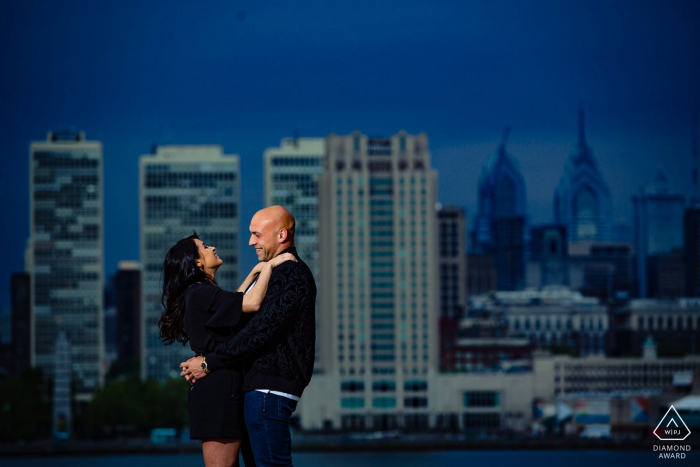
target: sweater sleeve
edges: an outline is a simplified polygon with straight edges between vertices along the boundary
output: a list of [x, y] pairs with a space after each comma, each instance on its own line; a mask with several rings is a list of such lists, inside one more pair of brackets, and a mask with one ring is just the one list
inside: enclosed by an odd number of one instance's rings
[[204, 326], [209, 334], [215, 341], [220, 342], [229, 338], [232, 326], [234, 326], [240, 321], [242, 310], [243, 293], [239, 292], [230, 292], [219, 289], [215, 294], [209, 309], [212, 315], [207, 321]]
[[244, 356], [261, 348], [278, 337], [294, 317], [298, 314], [303, 297], [308, 293], [308, 288], [301, 269], [290, 262], [279, 266], [270, 282], [261, 310], [256, 313], [249, 324], [242, 329], [236, 336], [225, 342], [218, 343], [215, 351], [205, 356], [209, 368], [213, 370], [229, 365], [234, 357]]

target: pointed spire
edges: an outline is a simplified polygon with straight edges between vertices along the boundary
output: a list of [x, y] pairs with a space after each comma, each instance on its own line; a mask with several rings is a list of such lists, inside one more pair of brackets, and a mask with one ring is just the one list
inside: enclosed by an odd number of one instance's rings
[[578, 126], [579, 146], [584, 147], [585, 145], [585, 115], [582, 100], [579, 104], [578, 119]]

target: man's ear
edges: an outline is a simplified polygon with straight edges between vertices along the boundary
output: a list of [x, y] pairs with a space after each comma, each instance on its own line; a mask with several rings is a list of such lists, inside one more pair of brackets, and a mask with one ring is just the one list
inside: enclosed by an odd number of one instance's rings
[[280, 229], [279, 234], [279, 239], [280, 243], [282, 243], [287, 240], [288, 233], [287, 229], [283, 228], [284, 229]]

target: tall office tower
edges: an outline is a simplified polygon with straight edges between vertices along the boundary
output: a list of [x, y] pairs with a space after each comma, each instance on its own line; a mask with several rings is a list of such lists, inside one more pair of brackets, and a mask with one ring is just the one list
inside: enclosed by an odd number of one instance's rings
[[141, 309], [141, 271], [140, 264], [135, 261], [119, 261], [118, 270], [113, 280], [114, 297], [116, 310], [116, 348], [118, 361], [126, 366], [140, 361]]
[[179, 376], [179, 363], [193, 355], [189, 348], [175, 343], [166, 347], [159, 339], [158, 321], [163, 309], [161, 304], [162, 284], [161, 270], [165, 254], [172, 245], [196, 231], [200, 238], [209, 245], [215, 246], [223, 263], [216, 275], [217, 282], [223, 289], [234, 290], [238, 287], [239, 197], [240, 186], [239, 159], [238, 155], [224, 155], [222, 147], [214, 145], [187, 146], [183, 145], [157, 146], [155, 154], [140, 156], [140, 253], [142, 268], [141, 305], [141, 378], [161, 379]]
[[686, 209], [684, 217], [684, 239], [685, 273], [685, 296], [694, 297], [700, 296], [700, 207], [692, 206]]
[[466, 311], [467, 291], [467, 276], [466, 233], [467, 225], [465, 209], [454, 206], [444, 206], [438, 212], [439, 233], [440, 289], [440, 316], [457, 320], [461, 319]]
[[65, 332], [71, 347], [71, 357], [76, 400], [87, 401], [103, 380], [104, 339], [103, 332], [103, 304], [102, 297], [104, 282], [102, 143], [98, 141], [86, 141], [84, 132], [50, 132], [46, 141], [30, 143], [30, 238], [26, 257], [31, 289], [31, 320], [32, 365], [41, 367], [48, 376], [54, 373], [54, 346], [58, 332]]
[[503, 139], [495, 155], [483, 166], [478, 183], [478, 210], [472, 235], [473, 252], [491, 254], [497, 271], [498, 290], [517, 290], [525, 287], [525, 229], [527, 218], [525, 182], [517, 162], [513, 156], [506, 151], [506, 145], [509, 128], [506, 128]]
[[493, 260], [493, 256], [489, 254], [468, 253], [467, 258], [467, 292], [469, 295], [482, 294], [497, 290], [498, 284], [498, 275]]
[[[267, 148], [264, 153], [265, 206], [280, 205], [288, 209], [295, 218], [295, 244], [300, 257], [309, 267], [315, 279], [319, 290], [323, 287], [322, 279], [319, 274], [319, 256], [318, 179], [324, 170], [325, 148], [325, 138], [284, 138], [278, 147]], [[317, 345], [314, 372], [321, 374], [324, 370], [319, 358], [318, 347], [320, 335], [318, 318], [316, 322]], [[321, 313], [317, 297], [316, 313]]]
[[566, 226], [569, 242], [578, 241], [610, 241], [612, 224], [611, 217], [611, 195], [610, 190], [585, 139], [584, 118], [584, 113], [582, 105], [579, 110], [579, 139], [577, 148], [570, 156], [565, 166], [563, 175], [554, 193], [554, 215], [555, 223]]
[[31, 347], [31, 335], [30, 318], [31, 314], [30, 277], [29, 273], [16, 273], [11, 275], [12, 325], [12, 342], [14, 366], [14, 374], [18, 375], [30, 367]]
[[428, 425], [428, 391], [435, 390], [427, 385], [430, 374], [436, 374], [438, 363], [437, 330], [439, 311], [438, 280], [437, 217], [435, 213], [437, 174], [430, 166], [428, 139], [425, 134], [409, 135], [402, 131], [388, 139], [373, 139], [356, 132], [347, 136], [328, 135], [326, 142], [326, 169], [319, 182], [320, 214], [320, 270], [324, 284], [321, 290], [321, 358], [325, 369], [340, 376], [340, 417], [344, 427], [370, 426], [376, 429], [384, 429], [401, 425], [407, 427]]
[[653, 278], [649, 276], [650, 271], [648, 265], [652, 256], [667, 254], [673, 251], [682, 249], [684, 244], [683, 233], [683, 220], [685, 208], [685, 198], [681, 195], [672, 193], [670, 180], [667, 173], [662, 169], [658, 169], [652, 182], [642, 188], [640, 194], [633, 197], [635, 224], [635, 248], [637, 263], [637, 288], [639, 297], [645, 298], [649, 296], [649, 282], [658, 282]]

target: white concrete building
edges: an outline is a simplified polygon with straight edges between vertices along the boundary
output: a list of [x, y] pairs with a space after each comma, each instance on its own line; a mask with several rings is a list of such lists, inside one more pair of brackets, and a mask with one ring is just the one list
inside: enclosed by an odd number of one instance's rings
[[160, 379], [179, 376], [179, 363], [192, 356], [189, 347], [176, 344], [165, 346], [159, 339], [158, 321], [163, 309], [161, 304], [162, 284], [162, 266], [166, 251], [179, 240], [196, 232], [203, 241], [217, 248], [217, 252], [224, 262], [217, 274], [217, 282], [223, 289], [234, 290], [238, 287], [239, 217], [240, 183], [239, 159], [238, 155], [225, 155], [221, 146], [212, 145], [190, 146], [158, 146], [154, 154], [141, 156], [139, 163], [140, 173], [140, 256], [143, 267], [141, 279], [141, 377]]
[[323, 419], [333, 426], [362, 426], [380, 429], [422, 423], [430, 409], [435, 388], [426, 382], [436, 374], [438, 363], [437, 327], [439, 314], [436, 196], [437, 174], [431, 167], [427, 136], [400, 133], [388, 139], [373, 139], [357, 132], [347, 136], [329, 135], [326, 140], [326, 169], [319, 182], [320, 214], [320, 271], [323, 285], [320, 289], [319, 323], [320, 331], [318, 335], [320, 363], [330, 379], [315, 377], [311, 386], [324, 388], [324, 399], [330, 397]]
[[[295, 244], [300, 257], [309, 267], [314, 277], [319, 291], [323, 286], [323, 280], [319, 273], [319, 252], [318, 181], [324, 170], [325, 148], [325, 138], [284, 138], [278, 147], [267, 148], [264, 152], [264, 178], [265, 206], [281, 205], [288, 209], [295, 218]], [[323, 369], [319, 358], [317, 345], [315, 372], [322, 373]], [[317, 303], [316, 309], [317, 315], [321, 310]], [[317, 336], [319, 331], [317, 318]]]
[[71, 351], [72, 378], [76, 382], [75, 396], [78, 401], [87, 401], [101, 384], [104, 376], [103, 289], [104, 285], [103, 178], [102, 145], [100, 141], [87, 141], [83, 132], [50, 132], [46, 140], [30, 144], [30, 237], [24, 265], [31, 278], [31, 365], [41, 367], [49, 377], [54, 374], [55, 344], [58, 332], [65, 332]]

